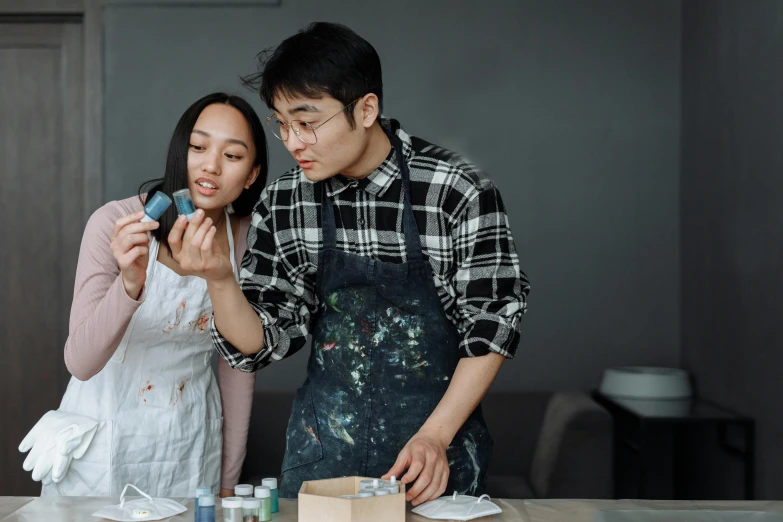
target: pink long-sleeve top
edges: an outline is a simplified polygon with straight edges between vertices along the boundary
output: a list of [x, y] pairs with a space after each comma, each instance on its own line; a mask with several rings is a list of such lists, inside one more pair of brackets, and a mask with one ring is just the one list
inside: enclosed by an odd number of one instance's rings
[[[122, 339], [133, 315], [144, 300], [144, 291], [137, 301], [129, 297], [124, 289], [119, 267], [110, 249], [110, 241], [115, 221], [119, 218], [142, 210], [143, 206], [137, 197], [107, 203], [93, 214], [86, 225], [80, 249], [69, 326], [69, 336], [65, 344], [64, 355], [66, 365], [71, 374], [83, 382], [97, 374], [110, 360]], [[231, 489], [237, 484], [246, 453], [247, 438], [255, 378], [255, 373], [247, 373], [231, 369], [224, 359], [218, 357], [218, 382], [224, 416], [221, 487]], [[246, 249], [246, 237], [250, 222], [249, 216], [240, 220], [239, 236], [236, 245], [235, 258], [239, 264]]]

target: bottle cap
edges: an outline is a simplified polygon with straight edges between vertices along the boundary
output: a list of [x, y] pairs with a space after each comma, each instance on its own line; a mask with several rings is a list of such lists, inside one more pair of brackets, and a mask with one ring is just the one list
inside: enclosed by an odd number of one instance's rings
[[234, 492], [236, 496], [253, 496], [253, 486], [248, 484], [239, 484], [234, 487]]
[[228, 497], [222, 499], [222, 507], [225, 509], [234, 509], [242, 507], [242, 498], [234, 497]]
[[145, 215], [149, 220], [156, 221], [159, 219], [172, 203], [172, 200], [164, 193], [158, 190], [146, 204], [144, 208]]
[[257, 509], [261, 507], [262, 502], [260, 498], [243, 498], [242, 501], [242, 507], [249, 509]]

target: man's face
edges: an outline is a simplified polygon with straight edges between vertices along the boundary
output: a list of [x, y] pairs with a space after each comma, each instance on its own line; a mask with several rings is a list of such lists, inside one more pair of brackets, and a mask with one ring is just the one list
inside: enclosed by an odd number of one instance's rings
[[[269, 122], [279, 136], [283, 138], [283, 143], [302, 169], [305, 176], [314, 183], [342, 173], [350, 176], [351, 167], [359, 161], [367, 148], [368, 135], [359, 118], [354, 115], [355, 104], [349, 107], [357, 127], [352, 128], [342, 110], [344, 106], [340, 101], [328, 96], [321, 98], [288, 98], [279, 95], [274, 98], [274, 114]], [[304, 141], [297, 136], [293, 129], [297, 128]]]

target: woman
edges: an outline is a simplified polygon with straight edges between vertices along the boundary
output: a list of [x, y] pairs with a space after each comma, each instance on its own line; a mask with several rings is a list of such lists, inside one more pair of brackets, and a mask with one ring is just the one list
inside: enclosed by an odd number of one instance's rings
[[119, 496], [126, 483], [133, 483], [148, 494], [159, 497], [192, 496], [200, 485], [227, 496], [237, 482], [244, 458], [254, 382], [253, 375], [233, 370], [219, 357], [217, 385], [211, 367], [213, 350], [209, 331], [212, 309], [205, 280], [185, 273], [171, 255], [167, 237], [178, 216], [173, 204], [157, 222], [141, 222], [144, 203], [159, 190], [169, 196], [181, 188], [189, 188], [195, 205], [213, 225], [214, 243], [231, 260], [235, 278], [246, 247], [246, 237], [251, 211], [265, 185], [268, 161], [264, 131], [258, 116], [244, 99], [217, 92], [194, 102], [180, 118], [170, 143], [164, 178], [144, 183], [138, 198], [110, 202], [95, 212], [87, 224], [80, 252], [65, 360], [72, 377], [59, 410], [99, 421], [97, 432], [83, 456], [73, 460], [61, 481], [44, 485], [42, 495]]

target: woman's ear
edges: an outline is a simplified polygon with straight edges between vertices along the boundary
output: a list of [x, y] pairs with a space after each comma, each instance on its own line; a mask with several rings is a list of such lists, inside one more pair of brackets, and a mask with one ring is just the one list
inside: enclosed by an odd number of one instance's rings
[[250, 187], [255, 181], [258, 177], [260, 170], [261, 166], [257, 165], [252, 169], [250, 174], [249, 175], [246, 183], [244, 187], [245, 189], [249, 189]]

